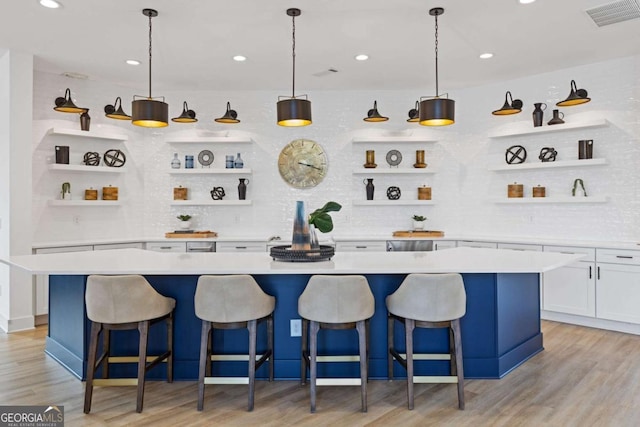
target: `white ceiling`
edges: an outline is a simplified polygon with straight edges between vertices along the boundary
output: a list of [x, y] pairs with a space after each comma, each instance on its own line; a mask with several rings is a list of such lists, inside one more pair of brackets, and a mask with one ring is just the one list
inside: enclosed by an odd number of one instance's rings
[[[611, 2], [607, 0], [539, 0], [529, 5], [521, 5], [515, 0], [185, 0], [60, 0], [64, 7], [54, 10], [41, 7], [36, 0], [6, 0], [0, 18], [0, 47], [34, 54], [36, 70], [60, 74], [66, 72], [85, 74], [92, 80], [105, 81], [132, 87], [145, 94], [148, 82], [148, 19], [140, 11], [146, 7], [157, 9], [160, 15], [153, 19], [153, 93], [165, 90], [224, 90], [257, 89], [280, 90], [287, 96], [291, 90], [291, 18], [284, 13], [288, 7], [299, 7], [303, 14], [296, 19], [297, 58], [296, 95], [312, 90], [379, 89], [414, 89], [422, 86], [427, 95], [434, 91], [434, 18], [427, 13], [431, 7], [442, 6], [446, 11], [439, 19], [439, 55], [441, 92], [640, 53], [640, 18], [598, 28], [586, 13], [586, 9]], [[371, 58], [364, 62], [354, 61], [354, 55], [365, 52]], [[486, 50], [495, 54], [494, 59], [482, 60], [477, 57]], [[138, 59], [143, 63], [136, 67], [124, 64], [128, 58]], [[249, 59], [241, 63], [231, 60], [238, 53]], [[321, 73], [330, 68], [336, 69], [339, 73]]]

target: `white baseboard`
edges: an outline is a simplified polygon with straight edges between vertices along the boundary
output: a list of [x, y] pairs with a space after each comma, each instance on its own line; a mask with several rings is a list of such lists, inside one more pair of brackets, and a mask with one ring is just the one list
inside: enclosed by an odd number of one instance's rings
[[569, 314], [555, 312], [542, 310], [541, 315], [542, 319], [583, 326], [620, 332], [632, 334], [636, 335], [640, 335], [640, 325], [636, 324], [599, 319]]
[[0, 327], [3, 331], [7, 333], [11, 333], [26, 330], [34, 329], [34, 316], [25, 316], [20, 318], [12, 319], [6, 319], [4, 316], [0, 315]]

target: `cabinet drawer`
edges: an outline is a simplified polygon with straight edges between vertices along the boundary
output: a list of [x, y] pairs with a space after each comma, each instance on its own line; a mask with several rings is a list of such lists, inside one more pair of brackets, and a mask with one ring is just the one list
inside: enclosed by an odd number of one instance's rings
[[435, 251], [440, 250], [442, 250], [451, 248], [455, 248], [457, 246], [457, 242], [455, 241], [436, 241], [434, 240], [433, 244], [433, 248]]
[[266, 252], [267, 247], [265, 242], [217, 242], [216, 247], [216, 252]]
[[506, 243], [498, 243], [497, 246], [498, 249], [504, 249], [524, 251], [536, 251], [541, 252], [543, 249], [543, 247], [539, 245], [528, 244]]
[[95, 245], [93, 246], [94, 250], [100, 250], [121, 249], [130, 248], [143, 249], [143, 244], [141, 243], [118, 243], [116, 244], [101, 244]]
[[83, 246], [73, 246], [61, 247], [41, 248], [35, 249], [35, 254], [47, 254], [58, 253], [73, 252], [92, 251], [94, 246], [88, 245]]
[[496, 249], [497, 247], [497, 243], [493, 242], [489, 242], [471, 241], [461, 240], [463, 241], [458, 241], [457, 246], [460, 247], [465, 247], [486, 248], [491, 248]]
[[186, 252], [186, 242], [149, 242], [145, 244], [147, 250], [162, 252]]
[[576, 247], [568, 246], [549, 246], [545, 245], [543, 251], [546, 252], [550, 252], [570, 254], [574, 254], [585, 255], [585, 257], [579, 260], [582, 261], [594, 262], [596, 257], [596, 252], [595, 248]]
[[350, 252], [359, 251], [386, 251], [386, 242], [382, 241], [353, 241], [349, 242], [336, 242], [336, 251]]
[[596, 255], [598, 263], [630, 264], [628, 265], [640, 265], [640, 251], [627, 250], [605, 249], [597, 249]]

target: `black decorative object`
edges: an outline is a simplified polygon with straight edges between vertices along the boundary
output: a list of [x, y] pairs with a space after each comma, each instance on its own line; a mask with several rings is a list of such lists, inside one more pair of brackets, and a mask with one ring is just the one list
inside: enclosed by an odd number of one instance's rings
[[543, 162], [553, 162], [556, 160], [557, 152], [553, 147], [545, 147], [541, 149], [541, 150], [538, 158]]
[[214, 159], [214, 157], [213, 153], [209, 150], [202, 150], [198, 155], [198, 162], [203, 166], [209, 166], [213, 163]]
[[110, 167], [122, 167], [126, 162], [126, 158], [125, 153], [118, 149], [110, 149], [105, 152], [103, 156], [103, 160], [106, 165]]
[[56, 165], [57, 164], [69, 164], [69, 146], [55, 146]]
[[526, 159], [527, 155], [527, 151], [523, 146], [519, 145], [513, 145], [506, 150], [505, 156], [505, 160], [507, 164], [519, 164], [523, 163]]
[[397, 150], [391, 150], [386, 154], [386, 159], [387, 163], [391, 166], [396, 166], [400, 164], [402, 160], [402, 156], [400, 152]]
[[366, 192], [366, 199], [369, 200], [373, 200], [375, 187], [373, 183], [373, 179], [371, 178], [367, 178], [362, 182], [365, 184]]
[[81, 130], [84, 131], [89, 131], [90, 129], [90, 124], [91, 118], [88, 113], [89, 109], [85, 109], [87, 110], [80, 114], [80, 120]]
[[196, 117], [196, 115], [195, 111], [191, 110], [188, 106], [186, 101], [184, 101], [183, 104], [183, 110], [180, 116], [170, 119], [174, 122], [181, 123], [194, 123], [198, 121]]
[[213, 188], [210, 192], [211, 196], [213, 200], [223, 200], [223, 197], [226, 195], [223, 187], [213, 187]]
[[548, 106], [544, 103], [534, 103], [534, 110], [532, 114], [534, 127], [538, 127], [542, 126], [543, 122], [544, 115], [544, 111], [547, 107]]
[[222, 117], [214, 119], [215, 122], [229, 124], [235, 124], [240, 123], [240, 121], [237, 117], [237, 112], [230, 107], [230, 102], [227, 102], [227, 106], [225, 114]]
[[374, 105], [372, 109], [368, 110], [367, 116], [362, 120], [369, 122], [379, 122], [388, 121], [389, 117], [383, 116], [378, 112], [377, 105], [377, 101], [374, 101]]
[[238, 193], [239, 200], [245, 200], [246, 198], [246, 194], [247, 186], [250, 182], [249, 179], [243, 178], [239, 178]]
[[401, 191], [399, 187], [394, 186], [390, 186], [387, 190], [386, 194], [389, 200], [396, 200], [400, 199], [401, 195]]
[[507, 91], [505, 95], [505, 101], [503, 106], [498, 110], [492, 112], [493, 115], [511, 115], [515, 114], [520, 113], [523, 105], [523, 102], [519, 99], [513, 100], [511, 92]]
[[553, 111], [553, 116], [551, 120], [546, 124], [550, 125], [563, 124], [565, 123], [563, 119], [564, 117], [564, 113], [560, 112], [560, 111], [556, 109], [554, 110]]
[[98, 152], [88, 152], [84, 154], [83, 159], [83, 163], [88, 166], [98, 166], [100, 162], [100, 156]]
[[[580, 189], [582, 193], [582, 196], [587, 197], [587, 193], [582, 179], [579, 178], [574, 180], [574, 182], [572, 190], [572, 196], [575, 197], [576, 195], [577, 190], [578, 192], [577, 196], [580, 196]], [[577, 187], [580, 186], [580, 188]]]
[[588, 96], [588, 92], [584, 89], [578, 89], [574, 80], [571, 80], [571, 90], [569, 96], [565, 100], [557, 102], [555, 106], [571, 106], [578, 105], [589, 102], [591, 100]]
[[579, 154], [578, 158], [581, 159], [592, 159], [593, 151], [593, 140], [580, 140], [579, 143]]
[[54, 108], [55, 111], [69, 113], [76, 113], [81, 114], [89, 110], [88, 109], [76, 106], [73, 102], [71, 98], [70, 88], [67, 88], [65, 92], [65, 97], [57, 97], [54, 102], [56, 106]]
[[275, 246], [270, 249], [270, 255], [274, 261], [301, 262], [316, 262], [329, 260], [335, 255], [335, 250], [333, 246], [321, 245], [316, 249], [293, 250], [289, 244], [285, 246]]
[[117, 97], [114, 104], [109, 104], [104, 107], [105, 116], [112, 119], [121, 120], [130, 120], [133, 118], [123, 111], [120, 97]]

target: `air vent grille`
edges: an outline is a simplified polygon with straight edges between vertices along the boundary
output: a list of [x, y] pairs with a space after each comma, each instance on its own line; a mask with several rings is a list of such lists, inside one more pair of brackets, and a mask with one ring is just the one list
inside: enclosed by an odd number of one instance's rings
[[600, 27], [621, 22], [628, 20], [640, 18], [640, 5], [637, 0], [621, 0], [614, 2], [590, 9], [586, 10], [586, 11], [596, 24]]

